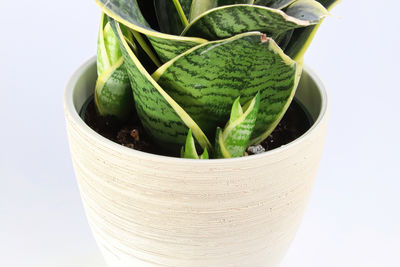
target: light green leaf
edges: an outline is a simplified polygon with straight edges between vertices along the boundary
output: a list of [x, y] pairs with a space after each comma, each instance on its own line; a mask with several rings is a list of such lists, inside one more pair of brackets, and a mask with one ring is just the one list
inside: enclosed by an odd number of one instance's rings
[[209, 155], [207, 149], [206, 147], [204, 151], [204, 152], [199, 158], [199, 156], [196, 149], [195, 141], [192, 135], [192, 130], [191, 132], [190, 128], [187, 136], [185, 145], [181, 150], [181, 158], [198, 159], [209, 159]]
[[150, 26], [143, 16], [138, 5], [137, 0], [96, 0], [97, 3], [101, 8], [105, 14], [130, 28], [147, 36], [163, 63], [171, 59], [185, 51], [199, 44], [206, 43], [207, 40], [195, 37], [195, 38], [172, 35], [159, 32], [151, 28]]
[[207, 148], [207, 146], [204, 150], [203, 154], [200, 156], [200, 159], [209, 159], [209, 154]]
[[311, 22], [306, 20], [301, 20], [287, 15], [283, 11], [262, 6], [248, 5], [233, 5], [215, 8], [204, 13], [189, 24], [181, 35], [190, 36], [198, 36], [210, 40], [216, 40], [231, 37], [237, 34], [253, 31], [258, 31], [269, 34], [279, 34], [295, 28], [303, 27], [311, 25]]
[[240, 97], [238, 97], [235, 101], [232, 107], [230, 118], [229, 124], [230, 123], [232, 123], [238, 119], [239, 117], [243, 115], [243, 111], [242, 107], [240, 103]]
[[190, 21], [192, 21], [199, 16], [205, 12], [213, 8], [217, 7], [217, 0], [192, 0], [192, 3], [190, 13]]
[[[259, 93], [243, 107], [244, 112], [240, 116], [235, 118], [235, 119], [231, 117], [229, 122], [223, 131], [217, 131], [216, 142], [216, 158], [226, 158], [239, 157], [243, 156], [247, 148], [255, 126], [258, 115], [259, 108], [260, 104], [260, 95]], [[231, 114], [234, 116], [238, 116], [237, 105], [239, 102], [239, 97], [233, 105]]]
[[178, 150], [186, 138], [187, 128], [192, 129], [194, 135], [201, 146], [211, 148], [211, 145], [207, 138], [202, 131], [189, 115], [158, 85], [146, 70], [136, 56], [130, 49], [128, 44], [125, 39], [119, 24], [113, 20], [109, 19], [115, 33], [118, 38], [132, 87], [137, 113], [146, 130], [154, 139], [159, 145]]
[[242, 101], [247, 102], [260, 90], [261, 105], [253, 138], [263, 135], [278, 123], [293, 97], [296, 86], [296, 78], [297, 64], [293, 60], [286, 56], [273, 40], [258, 32], [251, 32], [238, 35], [231, 38], [200, 45], [186, 52], [163, 65], [152, 75], [171, 97], [181, 105], [206, 133], [209, 137], [213, 136], [217, 126], [225, 124], [229, 117], [232, 103], [240, 96]]
[[97, 110], [101, 116], [114, 116], [121, 120], [125, 120], [131, 113], [133, 109], [133, 100], [128, 76], [123, 63], [124, 63], [118, 40], [110, 26], [106, 17], [102, 14], [98, 41], [97, 58], [98, 79], [97, 80], [95, 90], [95, 102]]
[[297, 0], [287, 8], [285, 12], [289, 15], [296, 18], [309, 21], [313, 23], [317, 23], [329, 15], [328, 11], [318, 2], [314, 0]]
[[199, 157], [197, 153], [194, 139], [192, 135], [192, 132], [189, 128], [189, 131], [187, 135], [186, 142], [184, 147], [182, 147], [181, 156], [183, 158], [199, 159]]

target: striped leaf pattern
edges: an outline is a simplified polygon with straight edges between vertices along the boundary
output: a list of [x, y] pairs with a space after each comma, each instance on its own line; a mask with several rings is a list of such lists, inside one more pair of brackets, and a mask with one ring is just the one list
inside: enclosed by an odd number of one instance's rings
[[102, 116], [114, 116], [121, 120], [127, 119], [133, 109], [133, 102], [129, 79], [124, 65], [124, 61], [122, 55], [119, 45], [118, 40], [110, 26], [107, 19], [103, 13], [101, 20], [101, 26], [99, 31], [97, 55], [98, 78], [96, 83], [95, 92], [95, 102], [98, 113]]
[[[159, 32], [151, 28], [141, 12], [137, 2], [137, 0], [96, 0], [97, 3], [101, 8], [105, 14], [130, 28], [147, 36], [154, 47], [160, 58], [166, 61], [180, 54], [184, 49], [193, 47], [199, 44], [205, 43], [207, 40], [200, 38], [194, 38], [178, 36]], [[165, 52], [161, 49], [166, 49]]]
[[253, 31], [258, 31], [269, 34], [282, 33], [292, 29], [311, 25], [311, 21], [302, 20], [286, 15], [283, 11], [275, 9], [260, 6], [248, 5], [232, 5], [215, 8], [205, 13], [198, 17], [187, 26], [182, 35], [189, 36], [198, 36], [210, 40], [216, 40], [231, 37], [237, 34]]
[[[321, 22], [338, 0], [148, 0], [95, 0], [107, 17], [102, 20], [98, 49], [98, 81], [96, 85], [95, 101], [100, 114], [126, 118], [134, 107], [145, 129], [159, 146], [178, 153], [181, 147], [181, 156], [187, 158], [208, 158], [209, 154], [215, 157], [242, 157], [248, 145], [260, 143], [273, 131], [285, 113], [293, 98], [302, 73], [303, 57]], [[196, 143], [204, 150], [203, 155], [198, 156]], [[208, 141], [215, 140], [215, 147]]]
[[242, 108], [239, 102], [240, 98], [236, 99], [232, 107], [231, 116], [229, 121], [223, 131], [219, 128], [217, 130], [215, 145], [215, 154], [216, 158], [230, 158], [243, 156], [247, 148], [255, 126], [260, 104], [260, 95], [258, 92], [257, 95]]
[[202, 41], [196, 42], [188, 41], [182, 42], [181, 40], [177, 40], [160, 38], [148, 35], [147, 37], [151, 43], [154, 49], [158, 55], [161, 61], [165, 63], [166, 62], [176, 57], [194, 47], [200, 44], [206, 43], [207, 41], [203, 39]]
[[144, 127], [159, 145], [171, 149], [177, 149], [185, 140], [188, 128], [192, 129], [194, 135], [202, 147], [211, 147], [210, 143], [202, 131], [192, 119], [187, 114], [151, 77], [144, 68], [134, 53], [130, 50], [129, 46], [124, 37], [119, 24], [109, 18], [111, 25], [119, 40], [122, 52], [133, 91], [133, 94], [138, 115]]
[[259, 90], [261, 100], [259, 116], [253, 138], [265, 134], [281, 115], [293, 96], [295, 88], [297, 64], [283, 53], [273, 40], [258, 32], [244, 33], [225, 40], [211, 42], [194, 48], [165, 64], [152, 75], [170, 96], [178, 102], [208, 135], [210, 139], [214, 134], [217, 126], [221, 126], [228, 120], [231, 106], [235, 99], [240, 96], [242, 101], [249, 101]]

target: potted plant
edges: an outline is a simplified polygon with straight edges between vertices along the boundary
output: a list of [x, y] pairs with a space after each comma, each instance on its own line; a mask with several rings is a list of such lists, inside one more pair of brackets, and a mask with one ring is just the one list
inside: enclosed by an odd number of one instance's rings
[[[285, 253], [299, 225], [310, 194], [322, 151], [328, 119], [328, 104], [325, 90], [320, 80], [309, 68], [303, 66], [304, 54], [320, 24], [337, 1], [333, 0], [173, 0], [140, 1], [133, 0], [96, 0], [103, 12], [100, 27], [97, 60], [91, 59], [75, 72], [67, 85], [65, 97], [66, 122], [73, 164], [90, 226], [108, 265], [120, 266], [277, 266]], [[127, 130], [134, 149], [115, 143], [105, 132], [122, 133], [115, 130], [133, 122], [135, 128]], [[295, 128], [295, 140], [278, 142], [288, 128]], [[139, 151], [144, 138], [146, 152]], [[278, 141], [277, 147], [267, 145]]]

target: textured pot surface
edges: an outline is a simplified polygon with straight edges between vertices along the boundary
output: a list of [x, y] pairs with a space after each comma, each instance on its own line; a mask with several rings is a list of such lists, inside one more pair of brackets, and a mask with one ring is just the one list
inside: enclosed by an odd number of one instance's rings
[[315, 121], [310, 130], [301, 137], [288, 145], [260, 155], [226, 160], [191, 160], [158, 156], [129, 149], [107, 140], [89, 128], [78, 115], [80, 108], [93, 91], [96, 77], [95, 59], [91, 59], [74, 74], [66, 88], [65, 103], [66, 123], [73, 163], [88, 220], [101, 251], [110, 267], [135, 266], [263, 266], [271, 267], [278, 266], [297, 230], [309, 198], [321, 155], [327, 127], [327, 98], [322, 84], [309, 69], [305, 68], [296, 97], [307, 109]]

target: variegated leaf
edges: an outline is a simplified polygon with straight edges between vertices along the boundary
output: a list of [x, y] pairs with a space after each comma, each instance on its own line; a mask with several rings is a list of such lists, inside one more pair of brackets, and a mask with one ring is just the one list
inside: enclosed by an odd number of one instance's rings
[[[302, 61], [305, 53], [312, 41], [322, 22], [319, 23], [319, 24], [301, 29], [296, 29], [294, 32], [290, 42], [285, 50], [285, 53], [294, 59], [299, 62]], [[318, 0], [329, 12], [334, 6], [340, 2], [340, 0]]]
[[248, 5], [232, 5], [230, 6], [225, 6], [212, 9], [204, 13], [191, 22], [186, 28], [182, 34], [186, 36], [198, 36], [210, 40], [217, 40], [231, 37], [237, 34], [254, 31], [258, 31], [272, 35], [273, 34], [280, 34], [292, 29], [308, 26], [312, 24], [313, 22], [298, 19], [287, 15], [283, 11], [262, 6]]
[[200, 157], [198, 154], [196, 148], [195, 141], [192, 134], [192, 130], [190, 128], [187, 136], [185, 145], [181, 150], [181, 158], [198, 159], [209, 159], [209, 155], [207, 149], [208, 148], [205, 148], [203, 153]]
[[196, 47], [186, 52], [163, 65], [152, 75], [171, 97], [178, 102], [210, 137], [214, 134], [216, 127], [224, 124], [228, 120], [232, 103], [239, 95], [242, 101], [249, 101], [259, 90], [261, 99], [260, 110], [253, 138], [257, 141], [271, 132], [283, 115], [291, 101], [295, 91], [297, 64], [283, 53], [273, 40], [258, 32], [252, 32], [238, 35], [228, 39], [211, 42]]
[[179, 36], [162, 33], [152, 29], [142, 14], [138, 5], [137, 0], [96, 0], [97, 4], [100, 6], [104, 13], [119, 22], [134, 30], [147, 36], [161, 60], [165, 62], [199, 44], [207, 42], [207, 40], [200, 38], [195, 38]]
[[255, 126], [258, 114], [260, 103], [260, 95], [259, 93], [251, 100], [242, 108], [239, 101], [239, 98], [236, 99], [232, 107], [231, 116], [229, 121], [223, 131], [221, 130], [217, 130], [216, 138], [215, 151], [216, 158], [230, 158], [243, 156], [247, 148]]
[[107, 19], [103, 13], [101, 19], [98, 42], [97, 57], [98, 78], [96, 83], [95, 92], [95, 102], [98, 113], [103, 116], [114, 116], [121, 120], [126, 120], [131, 113], [134, 105], [128, 76], [125, 68], [121, 50], [120, 49], [118, 40], [110, 26]]
[[143, 125], [147, 131], [159, 145], [173, 149], [178, 149], [186, 138], [187, 128], [192, 129], [194, 135], [201, 146], [211, 148], [211, 145], [207, 138], [202, 131], [189, 115], [161, 88], [146, 70], [131, 49], [126, 41], [119, 24], [110, 18], [110, 23], [118, 38], [132, 87], [137, 113]]

